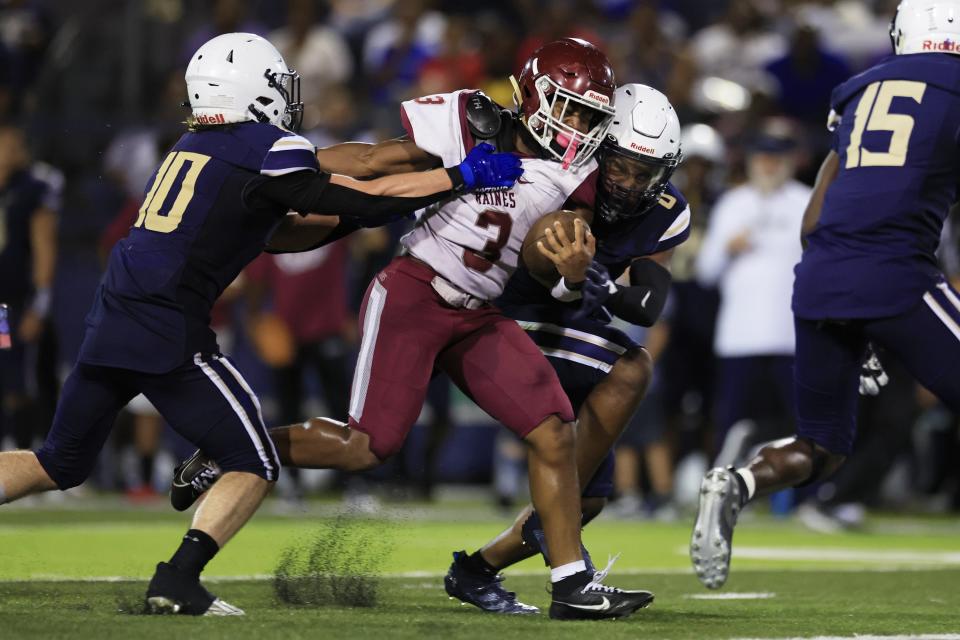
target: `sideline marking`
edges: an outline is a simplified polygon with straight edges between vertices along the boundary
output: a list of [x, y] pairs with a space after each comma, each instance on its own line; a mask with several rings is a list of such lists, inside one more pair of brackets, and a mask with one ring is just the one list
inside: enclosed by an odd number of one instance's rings
[[[739, 546], [734, 548], [733, 555], [734, 560], [740, 559], [819, 562], [817, 561], [902, 563], [921, 564], [929, 563], [939, 565], [960, 565], [960, 551], [940, 551], [908, 549], [871, 550], [835, 547], [767, 547]], [[690, 552], [687, 545], [676, 548], [676, 554], [685, 556]]]
[[687, 594], [682, 595], [684, 599], [707, 600], [746, 600], [769, 599], [776, 597], [776, 593], [772, 592], [728, 592], [724, 593]]
[[[854, 566], [831, 568], [798, 566], [786, 569], [765, 567], [742, 567], [737, 569], [736, 573], [898, 573], [906, 571], [946, 571], [957, 570], [952, 566], [909, 565], [899, 564], [894, 566], [874, 566], [870, 567]], [[95, 576], [81, 577], [63, 574], [34, 573], [22, 578], [0, 578], [0, 584], [39, 582], [88, 582], [92, 583], [115, 582], [144, 582], [150, 580], [150, 575], [134, 576]], [[617, 575], [636, 576], [694, 575], [692, 568], [652, 568], [648, 569], [626, 568], [617, 571]], [[383, 573], [376, 577], [387, 579], [441, 579], [446, 575], [446, 571], [421, 571], [389, 572]], [[204, 581], [220, 583], [250, 581], [269, 581], [275, 579], [273, 574], [204, 576]], [[550, 573], [545, 570], [508, 571], [507, 577], [547, 577]], [[960, 640], [959, 634], [955, 640]]]
[[920, 634], [898, 635], [862, 635], [859, 634], [851, 636], [826, 636], [804, 637], [792, 637], [786, 638], [782, 637], [754, 638], [734, 638], [731, 640], [960, 640], [960, 634]]

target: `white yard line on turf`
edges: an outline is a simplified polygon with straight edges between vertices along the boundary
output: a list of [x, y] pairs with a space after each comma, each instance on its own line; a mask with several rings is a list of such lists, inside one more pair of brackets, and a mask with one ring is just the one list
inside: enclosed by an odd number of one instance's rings
[[960, 640], [960, 634], [921, 634], [899, 635], [858, 635], [851, 636], [829, 636], [777, 638], [773, 637], [759, 638], [734, 638], [730, 640]]
[[[818, 572], [841, 573], [895, 573], [909, 571], [957, 570], [955, 566], [947, 565], [928, 565], [924, 564], [912, 565], [899, 563], [894, 565], [854, 566], [825, 568], [821, 567], [791, 567], [788, 571], [792, 573], [811, 573]], [[45, 582], [69, 581], [74, 582], [124, 582], [149, 580], [149, 576], [102, 576], [80, 577], [62, 574], [35, 573], [23, 578], [0, 578], [0, 583]], [[625, 568], [615, 571], [617, 575], [635, 576], [654, 575], [694, 575], [691, 568]], [[446, 571], [407, 571], [383, 573], [380, 577], [390, 579], [442, 579]], [[204, 576], [204, 581], [215, 582], [267, 581], [275, 579], [272, 574], [251, 574], [249, 575]], [[508, 577], [545, 577], [549, 575], [546, 570], [507, 571]], [[736, 573], [759, 573], [784, 570], [768, 567], [739, 567]]]
[[[960, 565], [960, 552], [906, 549], [869, 550], [850, 548], [826, 547], [766, 547], [736, 546], [733, 553], [734, 559], [775, 560], [786, 561], [822, 561], [899, 563], [947, 565]], [[676, 548], [676, 554], [687, 555], [689, 551], [687, 546]]]
[[726, 592], [722, 593], [686, 594], [682, 595], [685, 599], [708, 600], [741, 600], [770, 599], [776, 597], [776, 594], [772, 592]]

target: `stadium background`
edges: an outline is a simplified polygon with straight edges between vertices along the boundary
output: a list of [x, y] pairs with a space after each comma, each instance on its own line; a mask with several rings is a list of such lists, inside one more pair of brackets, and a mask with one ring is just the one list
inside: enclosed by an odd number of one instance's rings
[[[797, 177], [810, 185], [830, 140], [824, 125], [832, 87], [889, 53], [888, 27], [896, 2], [733, 0], [728, 2], [587, 0], [458, 2], [434, 0], [247, 1], [123, 0], [3, 0], [0, 4], [0, 122], [18, 128], [33, 171], [47, 181], [58, 220], [52, 306], [43, 334], [26, 345], [27, 410], [4, 411], [2, 448], [27, 447], [44, 436], [60, 381], [76, 357], [85, 315], [108, 251], [132, 222], [148, 177], [185, 125], [183, 68], [193, 49], [215, 34], [245, 30], [270, 38], [301, 75], [306, 112], [304, 134], [320, 146], [347, 140], [375, 141], [402, 134], [397, 104], [404, 99], [466, 87], [480, 88], [503, 105], [512, 105], [508, 78], [537, 46], [556, 37], [577, 36], [592, 41], [609, 53], [619, 81], [648, 83], [668, 94], [684, 126], [704, 123], [682, 145], [688, 159], [676, 175], [693, 208], [693, 235], [676, 256], [677, 301], [645, 339], [662, 355], [657, 385], [625, 440], [627, 459], [640, 461], [640, 477], [620, 479], [622, 498], [613, 513], [625, 518], [683, 519], [701, 472], [721, 449], [713, 414], [717, 376], [711, 345], [718, 293], [697, 284], [693, 266], [715, 202], [727, 190], [746, 181], [744, 157], [760, 130], [794, 139]], [[264, 400], [268, 423], [275, 424], [314, 414], [341, 414], [356, 348], [355, 308], [371, 275], [388, 261], [408, 222], [353, 237], [307, 256], [260, 260], [231, 288], [214, 319], [223, 343]], [[806, 501], [804, 523], [826, 532], [862, 524], [862, 505], [911, 512], [945, 513], [960, 508], [957, 421], [886, 359], [893, 381], [880, 398], [865, 406], [859, 453], [835, 481], [798, 495], [780, 494], [769, 506], [778, 514]], [[402, 455], [378, 472], [354, 480], [306, 475], [278, 492], [295, 511], [322, 488], [376, 511], [381, 500], [435, 497], [435, 483], [472, 485], [481, 498], [505, 507], [525, 499], [519, 446], [442, 379]], [[158, 504], [174, 462], [190, 449], [167, 429], [143, 426], [132, 413], [121, 418], [92, 480], [71, 499], [81, 503], [115, 491], [134, 501]], [[757, 441], [790, 433], [790, 423], [776, 407], [757, 406], [750, 437], [730, 444], [740, 457]], [[947, 234], [941, 254], [949, 274], [960, 276], [957, 240]], [[301, 360], [322, 365], [302, 373], [288, 366], [299, 345]], [[304, 398], [289, 395], [302, 381]]]
[[[693, 235], [677, 254], [672, 307], [644, 340], [660, 353], [657, 385], [628, 434], [621, 460], [642, 462], [640, 475], [620, 478], [621, 499], [588, 530], [585, 540], [597, 558], [620, 551], [617, 585], [655, 590], [658, 604], [624, 625], [602, 627], [609, 637], [738, 637], [870, 633], [954, 633], [960, 628], [958, 582], [958, 421], [885, 358], [893, 382], [878, 399], [865, 403], [858, 453], [833, 482], [752, 507], [738, 532], [733, 574], [724, 595], [744, 599], [704, 600], [685, 558], [692, 500], [702, 471], [722, 448], [714, 422], [718, 373], [711, 343], [719, 293], [696, 283], [696, 259], [717, 198], [746, 179], [745, 155], [760, 130], [794, 138], [798, 179], [810, 184], [829, 141], [824, 126], [831, 87], [890, 52], [887, 30], [896, 0], [865, 2], [764, 0], [635, 2], [614, 0], [442, 2], [395, 0], [216, 0], [0, 0], [0, 130], [24, 133], [1, 136], [0, 161], [17, 156], [50, 186], [46, 204], [57, 211], [56, 270], [50, 314], [39, 338], [25, 343], [22, 378], [29, 403], [14, 410], [5, 387], [2, 448], [27, 447], [44, 436], [58, 385], [76, 357], [85, 315], [109, 248], [131, 223], [148, 176], [183, 128], [183, 65], [196, 46], [217, 33], [248, 30], [269, 37], [303, 76], [307, 136], [320, 146], [346, 140], [377, 140], [400, 134], [397, 105], [403, 99], [464, 87], [478, 87], [510, 106], [508, 77], [540, 42], [566, 35], [582, 36], [608, 51], [620, 82], [644, 82], [666, 91], [685, 125], [704, 123], [683, 141], [687, 160], [677, 174], [693, 209]], [[468, 401], [440, 381], [403, 455], [372, 476], [349, 479], [304, 474], [298, 485], [288, 481], [207, 571], [219, 594], [247, 609], [249, 621], [151, 621], [116, 614], [135, 608], [147, 577], [188, 520], [168, 507], [163, 494], [173, 463], [190, 449], [139, 406], [120, 419], [93, 478], [77, 491], [32, 498], [0, 510], [0, 637], [164, 637], [201, 628], [207, 637], [315, 637], [319, 629], [337, 630], [339, 637], [525, 636], [534, 633], [581, 637], [583, 625], [541, 627], [549, 620], [502, 620], [447, 604], [439, 582], [454, 548], [474, 549], [507, 524], [506, 507], [525, 500], [520, 447]], [[322, 413], [341, 413], [356, 347], [355, 308], [372, 273], [389, 259], [406, 222], [285, 262], [258, 261], [226, 296], [215, 317], [221, 341], [262, 395], [269, 423]], [[329, 595], [304, 608], [279, 597], [270, 579], [283, 552], [303, 544], [317, 552], [322, 575], [384, 576], [377, 608], [359, 610]], [[726, 454], [742, 457], [755, 441], [791, 431], [782, 408], [760, 404]], [[508, 574], [508, 586], [533, 604], [545, 605], [543, 566], [533, 559]], [[278, 373], [265, 362], [289, 363], [293, 345], [284, 332], [282, 317], [312, 320], [292, 329], [304, 351], [325, 365], [302, 376], [288, 367]], [[957, 239], [946, 234], [941, 253], [948, 274], [960, 275]], [[4, 286], [28, 274], [0, 273]], [[751, 397], [765, 401], [773, 391], [757, 387]], [[302, 377], [305, 398], [288, 395]], [[0, 252], [20, 250], [0, 237]]]

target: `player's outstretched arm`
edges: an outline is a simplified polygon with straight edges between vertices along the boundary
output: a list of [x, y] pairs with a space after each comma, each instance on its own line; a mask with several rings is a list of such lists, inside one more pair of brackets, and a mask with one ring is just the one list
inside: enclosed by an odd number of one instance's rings
[[290, 212], [275, 229], [268, 242], [265, 250], [269, 253], [290, 253], [308, 251], [332, 242], [360, 228], [358, 224], [342, 221], [338, 216], [302, 215]]
[[806, 249], [806, 236], [816, 228], [820, 217], [825, 195], [827, 189], [837, 176], [839, 169], [839, 156], [835, 151], [831, 150], [823, 162], [818, 172], [813, 191], [803, 216], [801, 232], [801, 243]]
[[[258, 200], [266, 200], [268, 204], [280, 205], [297, 212], [342, 217], [332, 234], [341, 231], [339, 237], [361, 226], [378, 226], [391, 221], [398, 216], [413, 212], [457, 193], [480, 188], [511, 187], [523, 172], [519, 157], [512, 154], [494, 153], [491, 145], [481, 144], [474, 148], [460, 165], [451, 168], [388, 176], [368, 181], [360, 181], [344, 176], [301, 171], [260, 180], [244, 194], [249, 205], [256, 206]], [[297, 226], [284, 220], [271, 241], [270, 251], [297, 251], [319, 246], [316, 242], [288, 244], [284, 241]], [[326, 233], [313, 228], [311, 234]], [[327, 238], [318, 241], [324, 243], [332, 240]]]
[[347, 142], [320, 149], [316, 153], [321, 169], [329, 173], [365, 179], [438, 168], [442, 165], [440, 158], [428, 153], [417, 146], [415, 142], [406, 137], [389, 140], [375, 144], [354, 142]]

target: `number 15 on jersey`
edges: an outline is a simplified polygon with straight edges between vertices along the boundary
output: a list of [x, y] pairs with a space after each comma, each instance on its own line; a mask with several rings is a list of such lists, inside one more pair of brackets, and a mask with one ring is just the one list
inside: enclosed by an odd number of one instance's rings
[[[904, 166], [910, 138], [914, 125], [914, 118], [908, 114], [891, 113], [890, 109], [894, 98], [910, 98], [920, 105], [927, 85], [923, 82], [899, 80], [888, 80], [870, 83], [865, 89], [857, 105], [854, 116], [854, 124], [846, 151], [845, 169], [870, 166]], [[887, 131], [891, 133], [889, 145], [885, 152], [875, 152], [862, 147], [862, 139], [865, 131]]]

